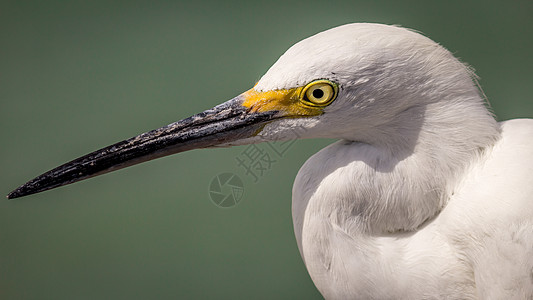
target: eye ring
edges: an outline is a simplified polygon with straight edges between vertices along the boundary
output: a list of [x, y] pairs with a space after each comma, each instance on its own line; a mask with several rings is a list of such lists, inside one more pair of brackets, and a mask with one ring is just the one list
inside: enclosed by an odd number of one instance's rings
[[306, 85], [303, 89], [300, 95], [301, 101], [306, 105], [316, 107], [324, 107], [332, 103], [335, 99], [338, 93], [338, 85], [328, 80], [316, 80]]

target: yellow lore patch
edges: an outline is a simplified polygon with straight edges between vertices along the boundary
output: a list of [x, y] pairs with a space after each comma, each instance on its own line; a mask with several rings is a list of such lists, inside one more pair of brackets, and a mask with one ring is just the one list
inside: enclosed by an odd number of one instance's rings
[[[323, 108], [333, 102], [337, 94], [338, 89], [336, 84], [325, 80], [318, 80], [312, 82], [305, 86], [291, 89], [284, 89], [261, 92], [257, 91], [253, 88], [242, 94], [245, 100], [242, 105], [250, 109], [250, 112], [256, 112], [279, 111], [282, 115], [287, 117], [310, 116], [316, 116], [323, 113]], [[321, 89], [318, 95], [323, 95], [328, 98], [324, 101], [313, 101], [315, 98], [309, 99], [309, 92], [317, 89]]]

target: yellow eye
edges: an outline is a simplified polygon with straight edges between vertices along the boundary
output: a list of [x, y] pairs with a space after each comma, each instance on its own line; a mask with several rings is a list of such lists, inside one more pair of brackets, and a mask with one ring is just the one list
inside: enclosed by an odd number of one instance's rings
[[302, 101], [306, 104], [312, 106], [326, 106], [330, 104], [336, 97], [338, 92], [338, 88], [336, 84], [330, 81], [326, 80], [318, 80], [308, 84], [302, 91], [301, 96]]

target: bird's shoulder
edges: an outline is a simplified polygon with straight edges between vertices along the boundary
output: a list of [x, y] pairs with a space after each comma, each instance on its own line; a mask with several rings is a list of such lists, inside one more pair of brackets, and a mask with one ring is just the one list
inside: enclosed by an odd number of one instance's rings
[[[472, 263], [476, 286], [482, 298], [499, 299], [509, 298], [528, 299], [533, 296], [533, 287], [530, 276], [533, 265], [533, 119], [517, 119], [500, 123], [501, 137], [491, 149], [487, 149], [485, 155], [475, 162], [467, 172], [462, 182], [456, 189], [448, 204], [436, 219], [437, 228], [460, 254]], [[500, 274], [506, 274], [503, 278]]]
[[[501, 137], [492, 148], [488, 149], [480, 159], [476, 161], [466, 172], [462, 182], [457, 186], [449, 204], [451, 208], [457, 205], [464, 212], [472, 211], [472, 216], [478, 215], [486, 221], [492, 218], [496, 218], [502, 221], [506, 219], [511, 220], [518, 220], [520, 215], [523, 219], [533, 220], [533, 119], [516, 119], [499, 123], [501, 130]], [[457, 210], [456, 216], [462, 215]]]
[[533, 119], [511, 119], [513, 120], [504, 121], [499, 123], [502, 130], [502, 134], [503, 142], [509, 143], [513, 143], [518, 146], [523, 147], [533, 153]]
[[[533, 119], [514, 119], [499, 123], [501, 130], [501, 138], [489, 155], [485, 166], [488, 172], [498, 179], [498, 181], [505, 186], [501, 186], [501, 191], [507, 190], [508, 194], [523, 198], [530, 199], [527, 204], [533, 208]], [[511, 190], [514, 190], [514, 194]]]

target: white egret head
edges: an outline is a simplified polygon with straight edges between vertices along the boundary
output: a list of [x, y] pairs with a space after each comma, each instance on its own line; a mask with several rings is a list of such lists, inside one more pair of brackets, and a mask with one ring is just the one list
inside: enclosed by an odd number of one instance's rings
[[402, 147], [411, 148], [425, 120], [425, 115], [429, 108], [439, 112], [442, 121], [447, 120], [454, 122], [453, 114], [464, 117], [456, 112], [461, 107], [478, 111], [470, 117], [492, 120], [483, 103], [473, 73], [447, 50], [423, 35], [400, 27], [366, 23], [340, 26], [317, 34], [294, 45], [271, 67], [254, 88], [259, 94], [274, 90], [287, 93], [312, 83], [317, 80], [328, 80], [338, 85], [338, 96], [330, 104], [320, 108], [316, 116], [284, 119], [268, 124], [258, 136], [267, 139], [281, 139], [289, 128], [304, 128], [299, 132], [302, 138], [318, 137], [339, 138], [382, 146], [397, 150]]
[[375, 145], [399, 156], [409, 155], [420, 141], [418, 137], [425, 126], [430, 132], [461, 122], [461, 110], [470, 111], [469, 117], [483, 122], [469, 126], [464, 135], [464, 139], [479, 139], [476, 133], [485, 127], [483, 123], [494, 121], [484, 106], [470, 71], [446, 50], [431, 40], [417, 33], [398, 27], [375, 24], [349, 24], [319, 33], [292, 46], [268, 71], [252, 89], [219, 106], [183, 120], [93, 152], [41, 175], [10, 193], [8, 197], [13, 198], [39, 192], [163, 156], [198, 148], [256, 143], [261, 141], [320, 137], [345, 139]]

